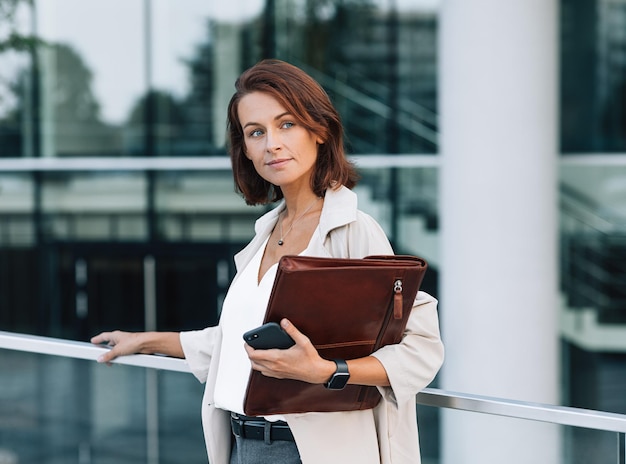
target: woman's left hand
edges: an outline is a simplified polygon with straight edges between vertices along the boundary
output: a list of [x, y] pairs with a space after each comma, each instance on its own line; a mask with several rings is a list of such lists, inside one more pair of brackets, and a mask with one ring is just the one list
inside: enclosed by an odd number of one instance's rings
[[265, 376], [283, 379], [291, 379], [320, 384], [326, 382], [336, 370], [335, 362], [321, 358], [317, 351], [307, 336], [303, 334], [287, 319], [282, 319], [280, 325], [291, 337], [295, 341], [295, 345], [288, 349], [271, 349], [265, 350], [252, 348], [249, 344], [244, 344], [251, 363], [252, 369], [259, 371]]

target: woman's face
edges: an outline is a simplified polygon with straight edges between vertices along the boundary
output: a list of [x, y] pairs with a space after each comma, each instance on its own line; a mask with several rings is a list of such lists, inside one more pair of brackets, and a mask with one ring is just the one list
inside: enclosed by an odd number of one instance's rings
[[244, 138], [245, 154], [253, 163], [258, 174], [270, 183], [280, 187], [283, 191], [301, 188], [310, 188], [310, 181], [318, 154], [318, 144], [324, 142], [303, 126], [271, 95], [261, 92], [252, 92], [241, 99], [238, 105], [238, 115]]

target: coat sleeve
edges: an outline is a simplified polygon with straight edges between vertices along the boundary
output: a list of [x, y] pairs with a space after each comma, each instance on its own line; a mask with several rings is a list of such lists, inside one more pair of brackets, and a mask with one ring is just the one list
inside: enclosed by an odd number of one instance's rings
[[201, 330], [180, 332], [180, 340], [185, 356], [186, 361], [191, 371], [198, 380], [203, 383], [207, 380], [210, 363], [216, 345], [219, 341], [220, 327], [214, 326]]
[[382, 394], [388, 399], [397, 404], [401, 404], [408, 399], [412, 398], [432, 381], [442, 365], [444, 357], [444, 349], [440, 334], [436, 299], [421, 290], [417, 295], [401, 342], [394, 345], [388, 345], [378, 350], [372, 355], [380, 361], [386, 370], [391, 386], [380, 388]]
[[[414, 396], [432, 381], [443, 363], [444, 351], [440, 335], [437, 307], [437, 300], [421, 290], [417, 295], [402, 339], [400, 343], [383, 347], [372, 354], [383, 364], [387, 373], [391, 386], [379, 388], [381, 392], [391, 403], [400, 404], [407, 400], [414, 401]], [[357, 220], [333, 231], [329, 241], [331, 257], [362, 258], [369, 255], [386, 254], [394, 254], [393, 250], [383, 229], [374, 219], [365, 213], [358, 211]]]

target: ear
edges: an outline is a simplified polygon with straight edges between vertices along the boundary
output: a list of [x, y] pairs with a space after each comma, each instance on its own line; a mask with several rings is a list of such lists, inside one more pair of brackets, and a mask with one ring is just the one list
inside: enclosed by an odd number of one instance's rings
[[316, 140], [316, 143], [319, 145], [321, 145], [325, 143], [325, 140], [318, 136]]

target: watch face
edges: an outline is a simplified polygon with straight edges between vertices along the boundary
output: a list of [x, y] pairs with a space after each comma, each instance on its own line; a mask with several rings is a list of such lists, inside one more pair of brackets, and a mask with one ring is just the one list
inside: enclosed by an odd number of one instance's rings
[[334, 390], [338, 390], [343, 389], [346, 385], [350, 377], [346, 361], [342, 360], [334, 360], [337, 366], [336, 370], [330, 379], [324, 386], [328, 389]]
[[350, 375], [349, 373], [340, 373], [336, 372], [330, 380], [327, 388], [332, 389], [343, 389], [347, 383], [349, 379]]

